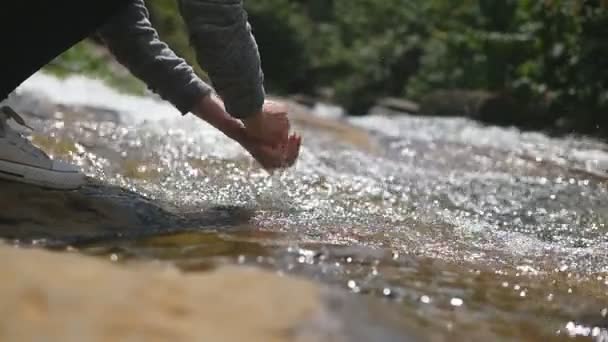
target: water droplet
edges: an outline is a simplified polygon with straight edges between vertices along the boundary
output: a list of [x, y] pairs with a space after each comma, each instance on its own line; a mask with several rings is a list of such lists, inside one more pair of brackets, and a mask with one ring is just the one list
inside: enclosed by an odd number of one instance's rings
[[463, 303], [464, 303], [462, 299], [455, 297], [451, 299], [450, 302], [451, 305], [454, 306], [458, 307], [463, 305]]
[[355, 293], [359, 293], [361, 289], [357, 285], [357, 283], [353, 280], [349, 280], [347, 283], [348, 288], [353, 292]]

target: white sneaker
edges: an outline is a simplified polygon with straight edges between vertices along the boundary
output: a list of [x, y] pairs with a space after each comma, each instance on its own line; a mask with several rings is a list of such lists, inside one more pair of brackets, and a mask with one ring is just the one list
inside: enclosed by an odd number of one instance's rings
[[57, 160], [53, 160], [39, 148], [33, 145], [30, 141], [14, 130], [7, 123], [8, 119], [12, 119], [19, 124], [29, 128], [25, 122], [17, 113], [7, 106], [0, 107], [0, 178], [13, 181], [32, 184], [47, 188], [69, 190], [78, 188], [85, 183], [85, 177], [76, 166]]

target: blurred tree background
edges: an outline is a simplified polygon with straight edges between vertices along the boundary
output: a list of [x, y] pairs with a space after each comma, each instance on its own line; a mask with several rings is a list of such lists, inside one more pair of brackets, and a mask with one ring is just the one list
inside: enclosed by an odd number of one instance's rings
[[[608, 133], [608, 0], [288, 0], [244, 0], [261, 53], [268, 91], [274, 94], [294, 94], [323, 95], [343, 106], [352, 114], [363, 114], [380, 98], [393, 96], [433, 104], [436, 95], [457, 96], [469, 94], [495, 94], [504, 101], [491, 108], [502, 108], [504, 112], [487, 119], [494, 122], [533, 128], [551, 128], [601, 134]], [[186, 30], [173, 0], [147, 0], [153, 22], [162, 37], [183, 57], [195, 64], [195, 56], [190, 47]], [[201, 76], [205, 77], [203, 70], [197, 69]]]

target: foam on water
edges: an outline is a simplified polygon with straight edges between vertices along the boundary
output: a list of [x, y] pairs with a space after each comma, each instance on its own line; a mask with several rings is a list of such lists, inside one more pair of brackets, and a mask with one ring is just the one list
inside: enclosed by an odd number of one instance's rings
[[105, 85], [102, 81], [93, 79], [83, 76], [73, 75], [63, 79], [59, 79], [43, 72], [39, 72], [33, 75], [17, 88], [17, 92], [29, 92], [44, 96], [55, 103], [70, 105], [92, 106], [102, 108], [108, 108], [123, 113], [123, 119], [135, 122], [146, 120], [170, 119], [180, 115], [179, 111], [167, 102], [152, 96], [144, 97], [123, 94]]

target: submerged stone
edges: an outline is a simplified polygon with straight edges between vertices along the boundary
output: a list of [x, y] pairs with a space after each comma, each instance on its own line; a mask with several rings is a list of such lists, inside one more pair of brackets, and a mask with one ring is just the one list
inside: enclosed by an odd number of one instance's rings
[[72, 341], [276, 341], [413, 341], [412, 337], [376, 321], [355, 299], [339, 294], [308, 281], [289, 277], [281, 277], [273, 273], [246, 267], [226, 267], [202, 274], [184, 274], [172, 268], [161, 268], [153, 265], [125, 266], [120, 267], [95, 258], [72, 254], [0, 246], [0, 262], [3, 268], [0, 295], [0, 341], [27, 341], [38, 340], [67, 342]]

